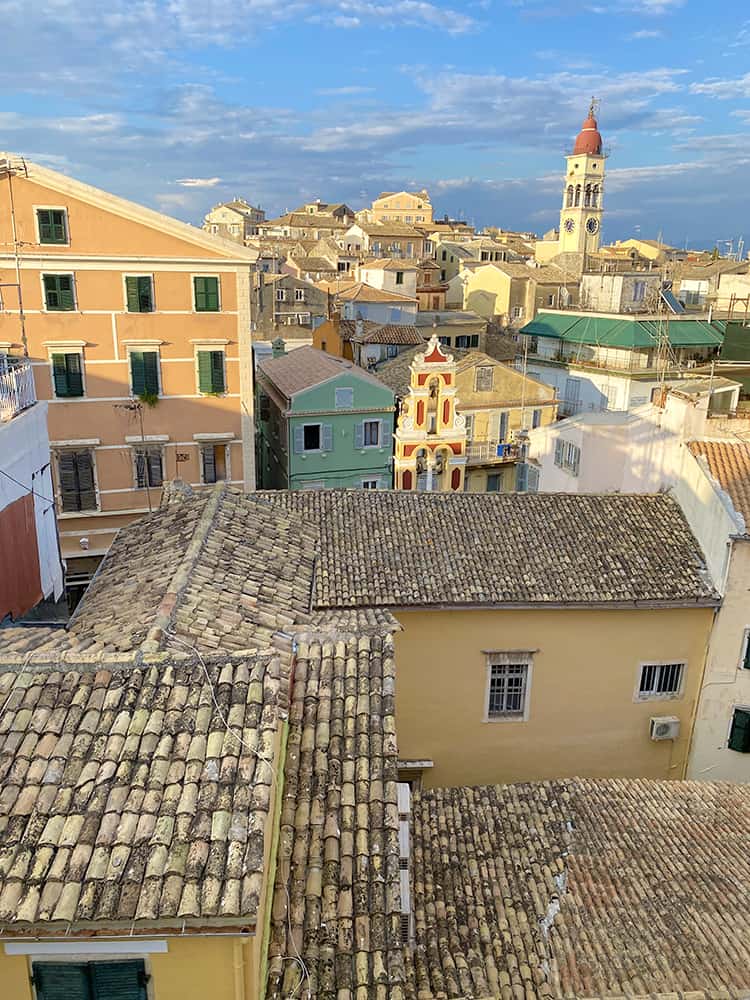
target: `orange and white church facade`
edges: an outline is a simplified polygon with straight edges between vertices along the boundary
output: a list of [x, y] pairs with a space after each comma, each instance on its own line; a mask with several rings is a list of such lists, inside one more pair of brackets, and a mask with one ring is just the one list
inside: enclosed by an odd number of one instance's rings
[[452, 492], [463, 492], [466, 463], [466, 418], [456, 410], [456, 364], [452, 355], [446, 353], [434, 334], [423, 353], [417, 353], [410, 366], [410, 391], [402, 402], [395, 433], [394, 470], [394, 481], [396, 489]]

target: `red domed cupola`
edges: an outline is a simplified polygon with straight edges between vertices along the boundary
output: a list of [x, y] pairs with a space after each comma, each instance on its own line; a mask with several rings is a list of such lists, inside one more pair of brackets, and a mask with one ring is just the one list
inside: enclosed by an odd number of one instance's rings
[[602, 151], [602, 139], [598, 129], [598, 125], [595, 116], [595, 102], [592, 100], [588, 116], [584, 122], [574, 144], [573, 155], [584, 154], [600, 155]]

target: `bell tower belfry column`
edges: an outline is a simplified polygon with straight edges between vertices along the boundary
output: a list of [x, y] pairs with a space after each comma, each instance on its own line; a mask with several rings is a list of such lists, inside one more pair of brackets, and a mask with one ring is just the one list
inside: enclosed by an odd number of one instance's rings
[[559, 252], [584, 254], [597, 251], [600, 245], [605, 165], [605, 155], [602, 149], [602, 140], [595, 115], [596, 101], [592, 98], [589, 113], [576, 139], [572, 153], [566, 157], [566, 171], [560, 220], [559, 237]]
[[453, 492], [463, 491], [466, 461], [466, 430], [465, 417], [456, 411], [456, 364], [452, 355], [446, 354], [434, 334], [423, 353], [417, 353], [410, 366], [410, 391], [402, 402], [395, 433], [394, 464], [394, 485], [396, 489]]

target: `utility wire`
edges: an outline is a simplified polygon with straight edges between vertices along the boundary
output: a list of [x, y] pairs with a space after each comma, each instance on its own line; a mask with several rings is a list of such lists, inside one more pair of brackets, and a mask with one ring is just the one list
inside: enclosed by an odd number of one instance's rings
[[27, 491], [27, 492], [39, 497], [54, 506], [56, 501], [36, 491], [33, 486], [31, 487], [21, 482], [4, 470], [0, 468], [0, 473], [20, 487]]

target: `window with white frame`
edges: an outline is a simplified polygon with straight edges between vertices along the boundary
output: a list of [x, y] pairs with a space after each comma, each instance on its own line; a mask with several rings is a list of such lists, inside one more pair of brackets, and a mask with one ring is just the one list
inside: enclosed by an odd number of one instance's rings
[[295, 288], [295, 301], [300, 302], [305, 302], [305, 289], [299, 288]]
[[134, 467], [136, 488], [141, 489], [148, 487], [160, 487], [163, 482], [163, 453], [161, 447], [147, 446], [138, 446], [134, 449]]
[[641, 665], [640, 669], [637, 698], [645, 700], [676, 697], [681, 691], [685, 667], [685, 663], [679, 662], [672, 663], [649, 663]]
[[571, 442], [559, 438], [555, 443], [555, 447], [554, 464], [560, 468], [574, 475], [578, 475], [580, 468], [580, 463], [581, 451], [579, 447]]
[[276, 289], [276, 301], [285, 301], [286, 297], [286, 291], [283, 289]]
[[489, 652], [487, 656], [487, 684], [486, 717], [487, 721], [511, 719], [522, 720], [527, 717], [530, 682], [531, 653]]
[[366, 490], [377, 490], [379, 486], [379, 481], [376, 477], [372, 479], [362, 479], [362, 488]]
[[512, 311], [512, 315], [513, 319], [519, 319], [523, 317], [524, 310], [522, 306], [513, 306]]
[[641, 302], [645, 299], [646, 289], [646, 282], [643, 280], [635, 280], [633, 286], [633, 302]]
[[381, 420], [365, 420], [362, 425], [363, 429], [363, 447], [378, 447], [380, 444], [380, 438]]

